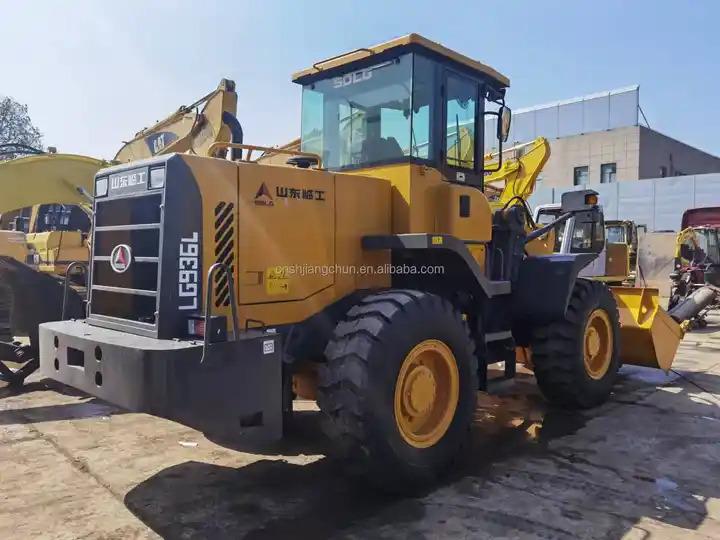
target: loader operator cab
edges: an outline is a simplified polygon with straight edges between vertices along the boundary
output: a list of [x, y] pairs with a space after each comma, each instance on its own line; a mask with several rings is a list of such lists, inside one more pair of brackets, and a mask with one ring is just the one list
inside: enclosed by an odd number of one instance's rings
[[505, 87], [510, 83], [506, 78], [488, 67], [416, 35], [412, 34], [392, 42], [392, 47], [379, 46], [358, 50], [314, 64], [312, 68], [294, 75], [293, 80], [302, 85], [301, 151], [321, 155], [325, 169], [347, 171], [407, 163], [426, 165], [440, 171], [447, 180], [462, 182], [481, 187], [484, 173], [483, 158], [486, 116], [497, 117], [495, 133], [490, 133], [492, 146], [501, 146], [508, 136], [511, 112], [504, 104]]
[[[555, 234], [555, 243], [553, 253], [600, 253], [604, 247], [605, 237], [602, 210], [598, 209], [600, 219], [596, 222], [578, 222], [575, 218], [571, 218], [565, 222], [554, 226]], [[560, 204], [542, 205], [536, 209], [535, 220], [537, 226], [544, 226], [556, 220], [562, 215], [563, 211]]]

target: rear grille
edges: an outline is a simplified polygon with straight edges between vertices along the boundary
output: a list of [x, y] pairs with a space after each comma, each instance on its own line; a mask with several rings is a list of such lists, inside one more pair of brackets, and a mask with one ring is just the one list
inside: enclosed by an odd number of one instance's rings
[[131, 246], [134, 257], [157, 257], [159, 250], [160, 231], [158, 227], [151, 229], [129, 230], [99, 230], [94, 237], [95, 248], [94, 252], [97, 256], [104, 257], [109, 257], [114, 247], [120, 244], [126, 244]]
[[162, 193], [154, 193], [149, 195], [145, 195], [138, 197], [130, 197], [119, 199], [112, 199], [99, 201], [96, 208], [95, 221], [97, 227], [148, 224], [159, 223], [161, 215], [160, 205], [162, 204]]
[[[163, 194], [158, 192], [148, 194], [96, 201], [94, 230], [90, 316], [114, 318], [149, 325], [157, 325], [160, 250], [161, 246], [161, 226]], [[111, 255], [114, 248], [123, 244], [129, 246], [132, 256], [130, 265], [125, 272], [116, 272], [111, 265]]]
[[[220, 202], [215, 209], [215, 251], [216, 261], [227, 265], [232, 274], [234, 271], [234, 256], [235, 244], [234, 240], [235, 236], [234, 225], [234, 203]], [[215, 303], [216, 307], [225, 306], [229, 306], [230, 302], [230, 292], [226, 272], [216, 272], [214, 279], [214, 283]]]

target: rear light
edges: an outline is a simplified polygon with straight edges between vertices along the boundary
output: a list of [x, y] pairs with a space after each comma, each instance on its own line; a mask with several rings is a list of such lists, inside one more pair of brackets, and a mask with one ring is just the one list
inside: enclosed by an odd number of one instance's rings
[[188, 319], [188, 335], [192, 337], [197, 337], [202, 338], [205, 334], [205, 323], [204, 318], [197, 317], [199, 318], [192, 318]]
[[188, 317], [188, 337], [195, 338], [204, 339], [207, 331], [210, 342], [218, 342], [227, 341], [227, 318], [224, 316], [212, 316], [208, 318], [209, 328], [206, 328], [206, 321], [204, 316], [198, 315]]

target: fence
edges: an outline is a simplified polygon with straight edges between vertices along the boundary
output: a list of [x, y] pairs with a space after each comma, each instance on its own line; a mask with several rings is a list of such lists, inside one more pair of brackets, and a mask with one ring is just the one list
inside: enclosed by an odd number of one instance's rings
[[[639, 85], [629, 87], [598, 93], [568, 100], [513, 111], [509, 142], [526, 142], [541, 136], [551, 139], [607, 130], [621, 127], [639, 125]], [[485, 120], [485, 140], [486, 152], [496, 147], [496, 118], [490, 117]]]
[[598, 192], [606, 220], [613, 219], [628, 219], [646, 227], [648, 232], [661, 231], [677, 231], [680, 226], [682, 213], [689, 208], [699, 207], [720, 206], [720, 173], [715, 174], [693, 175], [631, 181], [624, 181], [608, 184], [591, 184], [565, 188], [537, 187], [533, 195], [528, 201], [532, 209], [541, 204], [559, 203], [563, 192], [581, 189], [592, 189]]

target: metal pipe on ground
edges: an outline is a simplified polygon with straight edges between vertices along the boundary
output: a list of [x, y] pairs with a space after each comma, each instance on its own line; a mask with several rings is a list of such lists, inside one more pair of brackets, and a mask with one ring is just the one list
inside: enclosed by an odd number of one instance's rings
[[675, 321], [680, 323], [691, 319], [700, 313], [714, 302], [720, 293], [720, 289], [710, 286], [704, 286], [695, 291], [685, 299], [680, 302], [672, 309], [667, 312]]

